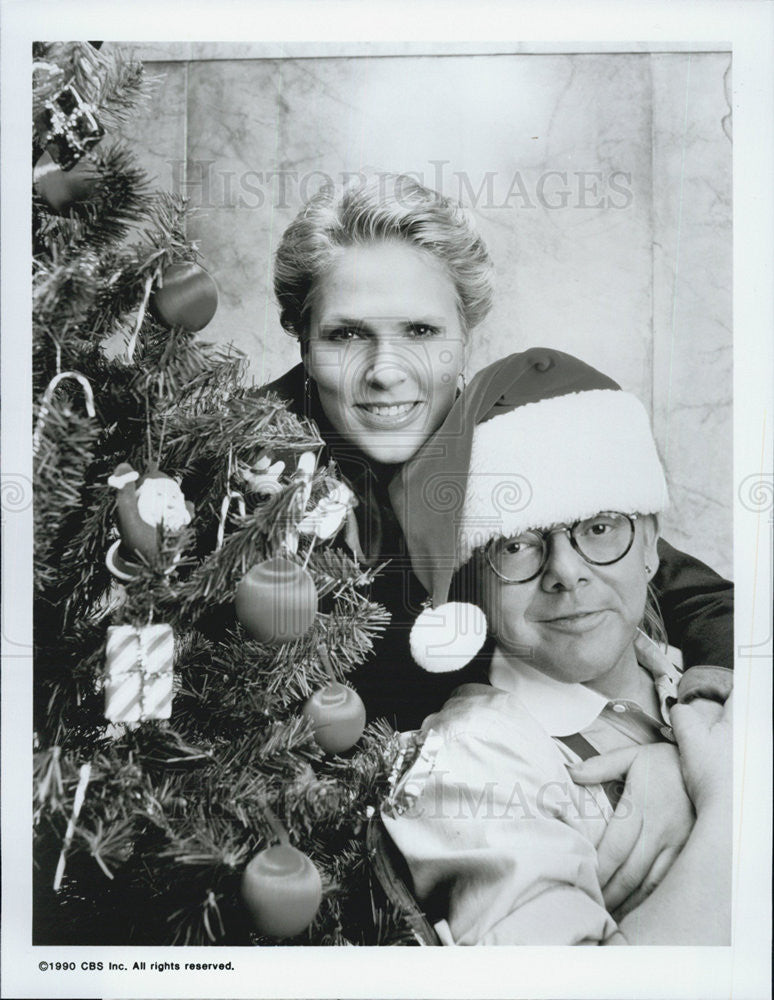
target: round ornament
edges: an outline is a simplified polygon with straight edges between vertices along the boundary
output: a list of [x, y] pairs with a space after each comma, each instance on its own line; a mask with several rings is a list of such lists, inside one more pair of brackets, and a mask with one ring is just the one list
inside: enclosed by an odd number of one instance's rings
[[313, 579], [305, 568], [283, 557], [274, 557], [252, 567], [243, 578], [237, 589], [235, 603], [237, 617], [255, 639], [271, 645], [278, 645], [300, 638], [309, 630], [314, 622], [318, 603], [318, 595]]
[[293, 937], [303, 932], [312, 922], [318, 910], [322, 897], [322, 884], [318, 870], [306, 854], [287, 844], [280, 844], [265, 849], [256, 855], [246, 867], [241, 884], [242, 897], [251, 915], [256, 930], [261, 934], [279, 938]]
[[214, 279], [200, 266], [192, 262], [182, 262], [169, 265], [163, 270], [159, 284], [155, 287], [151, 301], [155, 314], [169, 327], [182, 327], [191, 332], [197, 332], [208, 324], [216, 312], [218, 301], [218, 290]]
[[314, 727], [315, 740], [322, 749], [329, 753], [339, 753], [350, 749], [361, 738], [366, 722], [366, 709], [358, 694], [352, 689], [338, 682], [332, 682], [313, 694], [303, 706], [302, 714], [310, 719]]
[[55, 214], [62, 215], [68, 214], [72, 208], [94, 197], [100, 180], [100, 175], [93, 161], [86, 157], [82, 158], [70, 169], [65, 171], [54, 161], [48, 152], [43, 152], [35, 165], [33, 176], [35, 190]]

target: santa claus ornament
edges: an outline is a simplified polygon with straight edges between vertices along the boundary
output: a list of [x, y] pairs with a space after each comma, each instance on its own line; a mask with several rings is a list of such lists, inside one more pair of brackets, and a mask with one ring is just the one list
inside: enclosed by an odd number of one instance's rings
[[128, 463], [119, 463], [107, 484], [117, 490], [116, 507], [120, 538], [108, 551], [106, 562], [112, 574], [121, 580], [133, 579], [140, 571], [140, 562], [153, 563], [158, 556], [160, 545], [160, 529], [174, 536], [192, 521], [194, 510], [193, 504], [185, 499], [178, 481], [153, 466], [142, 476]]

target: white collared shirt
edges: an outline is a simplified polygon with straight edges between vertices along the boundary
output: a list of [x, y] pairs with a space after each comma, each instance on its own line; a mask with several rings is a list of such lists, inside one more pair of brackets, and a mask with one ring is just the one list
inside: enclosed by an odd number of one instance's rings
[[490, 673], [492, 685], [466, 685], [457, 689], [441, 711], [424, 722], [426, 739], [422, 754], [398, 785], [395, 810], [383, 810], [384, 824], [407, 860], [420, 901], [445, 894], [440, 915], [448, 921], [451, 941], [458, 944], [593, 944], [606, 940], [617, 928], [605, 906], [598, 880], [596, 847], [613, 812], [601, 786], [580, 786], [571, 781], [565, 765], [579, 758], [560, 739], [579, 732], [599, 751], [671, 738], [668, 722], [669, 700], [675, 697], [680, 672], [665, 670], [652, 678], [660, 700], [662, 718], [654, 719], [642, 706], [630, 701], [612, 701], [580, 684], [564, 684], [520, 663], [517, 669], [496, 652]]
[[[606, 720], [622, 733], [631, 735], [631, 742], [640, 744], [653, 741], [641, 727], [652, 728], [663, 738], [673, 741], [669, 720], [669, 708], [676, 699], [681, 672], [674, 664], [666, 661], [648, 669], [659, 701], [660, 717], [655, 718], [637, 702], [625, 699], [611, 699], [580, 683], [566, 683], [551, 677], [525, 662], [513, 663], [496, 647], [490, 666], [489, 679], [494, 688], [514, 693], [550, 736], [559, 737], [582, 733], [600, 753], [613, 748], [605, 737], [605, 726], [600, 723]], [[590, 737], [592, 733], [598, 737], [602, 745]]]

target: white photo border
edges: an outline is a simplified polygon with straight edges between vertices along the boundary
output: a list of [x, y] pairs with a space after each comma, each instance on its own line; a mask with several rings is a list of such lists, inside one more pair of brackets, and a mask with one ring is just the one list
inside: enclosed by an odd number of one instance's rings
[[[2, 373], [3, 537], [2, 842], [3, 848], [2, 997], [333, 997], [342, 998], [565, 997], [580, 998], [729, 997], [759, 1000], [769, 994], [771, 847], [771, 730], [772, 430], [774, 205], [771, 193], [774, 174], [774, 5], [753, 2], [633, 3], [415, 2], [360, 3], [301, 0], [175, 4], [168, 0], [119, 5], [2, 0]], [[31, 712], [32, 536], [30, 425], [31, 416], [29, 267], [30, 253], [29, 171], [32, 39], [87, 38], [140, 41], [228, 41], [254, 37], [287, 56], [313, 38], [333, 52], [391, 50], [407, 41], [412, 53], [427, 43], [450, 42], [464, 51], [503, 51], [491, 38], [520, 39], [507, 51], [732, 51], [734, 143], [734, 404], [735, 577], [737, 590], [736, 769], [734, 944], [728, 948], [531, 948], [427, 949], [69, 948], [31, 946]], [[140, 961], [232, 961], [235, 971], [225, 973], [108, 971], [107, 961], [127, 966]], [[45, 962], [75, 961], [76, 972], [41, 971]], [[750, 503], [750, 489], [757, 489], [758, 507]], [[88, 970], [88, 963], [102, 961], [103, 970]]]

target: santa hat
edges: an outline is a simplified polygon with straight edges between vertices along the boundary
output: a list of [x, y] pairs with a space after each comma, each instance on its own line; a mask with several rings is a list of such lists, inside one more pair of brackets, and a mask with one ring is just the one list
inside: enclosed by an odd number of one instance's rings
[[643, 404], [609, 378], [570, 355], [548, 349], [533, 349], [501, 360], [480, 371], [456, 401], [443, 425], [402, 468], [390, 487], [391, 499], [405, 536], [414, 571], [430, 595], [432, 607], [422, 612], [412, 628], [410, 642], [413, 659], [427, 671], [443, 672], [461, 669], [478, 653], [486, 637], [486, 618], [476, 605], [447, 601], [453, 575], [489, 540], [588, 517], [602, 510], [649, 514], [663, 510], [667, 503], [666, 482]]

